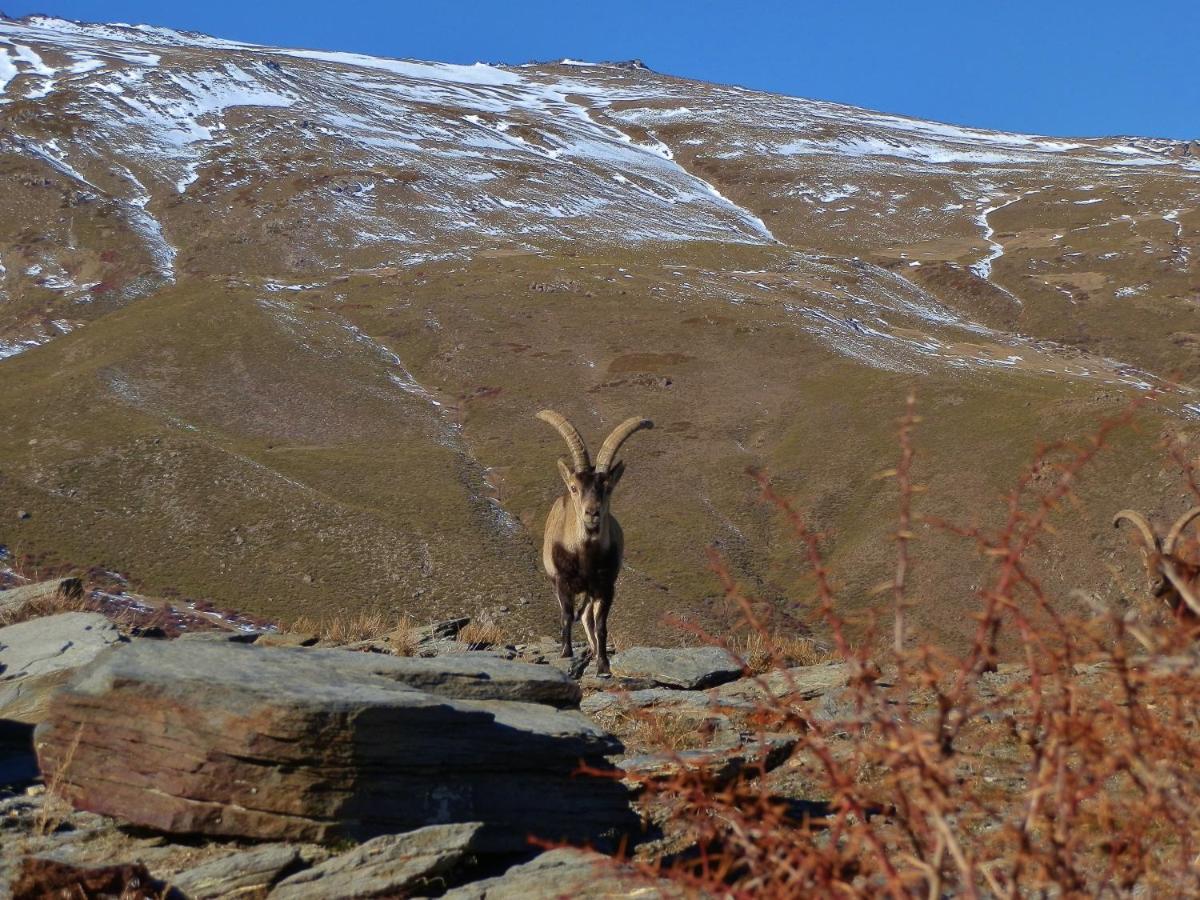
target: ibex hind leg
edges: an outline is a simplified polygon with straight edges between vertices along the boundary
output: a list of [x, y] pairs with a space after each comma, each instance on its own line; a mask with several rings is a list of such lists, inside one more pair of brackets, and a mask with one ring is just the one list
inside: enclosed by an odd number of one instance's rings
[[597, 651], [596, 636], [596, 605], [594, 600], [589, 598], [584, 601], [580, 614], [580, 618], [585, 634], [590, 654], [594, 657]]

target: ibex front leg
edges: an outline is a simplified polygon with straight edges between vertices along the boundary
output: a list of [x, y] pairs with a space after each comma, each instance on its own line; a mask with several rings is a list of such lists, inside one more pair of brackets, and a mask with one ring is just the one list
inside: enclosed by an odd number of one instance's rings
[[608, 656], [607, 627], [607, 621], [613, 598], [610, 594], [596, 599], [593, 604], [595, 653], [597, 661], [597, 675], [607, 675], [611, 674]]
[[555, 579], [555, 589], [561, 612], [561, 638], [562, 644], [561, 657], [568, 658], [573, 657], [573, 649], [571, 632], [574, 619], [574, 594], [567, 588], [562, 579]]

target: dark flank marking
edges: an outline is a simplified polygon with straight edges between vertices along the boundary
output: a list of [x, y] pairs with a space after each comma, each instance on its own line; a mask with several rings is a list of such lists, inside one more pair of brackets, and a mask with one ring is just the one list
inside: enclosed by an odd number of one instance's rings
[[596, 544], [584, 544], [574, 554], [560, 544], [555, 544], [552, 550], [552, 559], [560, 585], [572, 595], [585, 594], [594, 597], [611, 597], [619, 572], [621, 548], [611, 541], [607, 547]]

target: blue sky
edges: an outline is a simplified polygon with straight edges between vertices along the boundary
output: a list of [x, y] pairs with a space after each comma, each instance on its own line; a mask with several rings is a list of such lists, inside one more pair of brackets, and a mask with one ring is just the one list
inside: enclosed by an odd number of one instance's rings
[[1055, 135], [1131, 134], [1200, 139], [1200, 1], [1039, 0], [912, 0], [908, 2], [867, 0], [718, 3], [701, 0], [607, 0], [528, 0], [314, 3], [307, 0], [210, 0], [204, 3], [139, 0], [0, 0], [0, 9], [14, 16], [42, 12], [88, 21], [146, 22], [261, 43], [460, 62], [489, 61], [512, 62], [567, 57], [587, 60], [641, 58], [658, 71], [963, 124]]

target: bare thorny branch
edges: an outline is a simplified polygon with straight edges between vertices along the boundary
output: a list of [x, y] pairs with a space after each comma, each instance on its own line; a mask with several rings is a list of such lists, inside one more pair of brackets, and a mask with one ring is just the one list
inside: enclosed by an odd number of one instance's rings
[[[775, 792], [773, 777], [760, 771], [718, 788], [704, 771], [681, 768], [679, 776], [644, 786], [650, 798], [668, 803], [696, 851], [644, 867], [647, 874], [668, 877], [689, 890], [726, 897], [861, 896], [1003, 896], [1186, 895], [1200, 890], [1194, 835], [1200, 828], [1200, 666], [1190, 653], [1190, 633], [1167, 615], [1145, 621], [1094, 596], [1066, 603], [1051, 598], [1033, 573], [1035, 553], [1088, 466], [1151, 397], [1145, 398], [1080, 442], [1042, 446], [1005, 501], [1002, 523], [993, 530], [920, 516], [913, 509], [916, 414], [911, 395], [899, 423], [897, 464], [879, 475], [895, 482], [898, 498], [894, 571], [880, 589], [890, 595], [894, 626], [876, 665], [872, 640], [857, 642], [840, 608], [820, 536], [762, 472], [750, 473], [797, 540], [813, 582], [815, 619], [840, 658], [847, 678], [838, 717], [820, 716], [794, 694], [764, 688], [754, 718], [763, 732], [787, 730], [800, 738], [789, 768], [803, 772], [826, 813], [797, 817]], [[990, 567], [969, 646], [959, 654], [925, 643], [914, 644], [908, 593], [917, 525], [971, 541]], [[769, 642], [768, 627], [715, 551], [709, 561], [744, 626]], [[1185, 448], [1170, 448], [1198, 500], [1200, 484]], [[1021, 667], [1001, 667], [1003, 645], [1020, 648]]]

